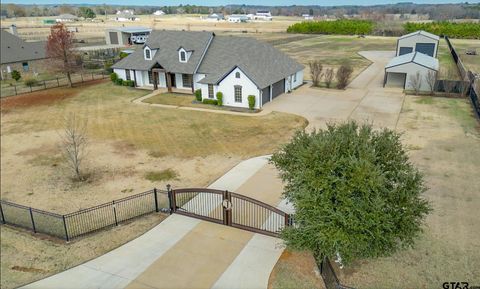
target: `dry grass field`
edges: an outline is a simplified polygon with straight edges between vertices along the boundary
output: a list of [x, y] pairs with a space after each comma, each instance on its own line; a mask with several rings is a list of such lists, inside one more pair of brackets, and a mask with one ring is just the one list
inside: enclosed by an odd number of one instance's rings
[[[466, 68], [480, 74], [480, 40], [453, 39], [451, 40], [452, 44], [455, 48]], [[478, 55], [467, 55], [466, 52], [468, 50], [475, 50]]]

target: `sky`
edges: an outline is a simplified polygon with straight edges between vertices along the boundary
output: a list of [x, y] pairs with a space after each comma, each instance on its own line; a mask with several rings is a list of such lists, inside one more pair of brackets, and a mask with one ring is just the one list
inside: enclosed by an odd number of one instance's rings
[[[135, 1], [127, 0], [57, 0], [7, 0], [2, 3], [31, 4], [99, 4], [122, 5], [137, 5], [160, 6], [164, 6], [184, 4], [198, 5], [217, 6], [231, 4], [262, 5], [270, 6], [311, 5], [329, 6], [340, 5], [365, 5], [388, 4], [393, 4], [401, 2], [413, 2], [419, 4], [461, 3], [467, 1], [465, 0], [408, 0], [404, 1], [400, 0], [319, 0], [164, 0], [160, 1], [156, 0], [137, 0]], [[470, 3], [479, 3], [480, 0], [467, 0]]]

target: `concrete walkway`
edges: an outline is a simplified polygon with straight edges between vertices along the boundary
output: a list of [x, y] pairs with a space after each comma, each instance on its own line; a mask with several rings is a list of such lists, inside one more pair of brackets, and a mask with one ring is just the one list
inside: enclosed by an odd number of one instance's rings
[[[58, 274], [28, 285], [23, 288], [132, 288], [232, 288], [232, 284], [237, 288], [267, 288], [269, 275], [283, 250], [281, 240], [274, 238], [175, 214], [169, 217], [154, 228], [138, 238], [100, 257]], [[268, 164], [268, 155], [243, 161], [212, 184], [209, 188], [224, 189], [238, 192], [271, 204], [278, 204], [283, 187], [274, 168]]]
[[219, 110], [213, 109], [200, 108], [185, 106], [181, 106], [161, 104], [149, 103], [143, 101], [158, 94], [167, 92], [163, 90], [155, 90], [151, 93], [136, 99], [132, 100], [132, 103], [142, 105], [162, 108], [175, 109], [187, 110], [192, 111], [196, 111], [214, 113], [220, 114], [235, 115], [241, 116], [254, 117], [263, 116], [268, 114], [272, 111], [268, 110], [263, 110], [257, 113], [240, 112], [225, 110], [217, 109]]

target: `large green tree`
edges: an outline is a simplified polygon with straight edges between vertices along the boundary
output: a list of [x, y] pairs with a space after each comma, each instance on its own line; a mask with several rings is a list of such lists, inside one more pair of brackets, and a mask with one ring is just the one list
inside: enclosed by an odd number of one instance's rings
[[295, 206], [295, 225], [283, 230], [282, 235], [287, 245], [295, 249], [308, 250], [323, 256], [340, 257], [344, 265], [356, 259], [389, 255], [401, 248], [413, 245], [415, 237], [421, 232], [422, 223], [430, 210], [429, 204], [421, 195], [426, 189], [421, 173], [410, 162], [406, 151], [401, 143], [399, 134], [389, 129], [375, 131], [370, 124], [359, 125], [355, 121], [336, 125], [331, 124], [324, 130], [315, 131], [311, 133], [299, 132], [294, 136], [291, 142], [273, 155], [271, 161], [279, 169], [282, 179], [286, 182], [284, 197]]

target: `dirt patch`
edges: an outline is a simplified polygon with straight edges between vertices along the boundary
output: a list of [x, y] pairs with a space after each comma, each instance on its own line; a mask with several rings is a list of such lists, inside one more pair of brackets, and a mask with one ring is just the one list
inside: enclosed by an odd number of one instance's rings
[[10, 109], [14, 108], [27, 107], [42, 105], [46, 105], [66, 99], [76, 95], [80, 92], [86, 87], [108, 81], [104, 79], [91, 81], [81, 84], [77, 84], [72, 88], [66, 87], [62, 87], [50, 89], [9, 97], [3, 98], [0, 100], [0, 104], [2, 113], [6, 112]]
[[284, 250], [273, 270], [270, 276], [269, 281], [268, 289], [280, 289], [278, 288], [286, 289], [293, 288], [291, 289], [310, 288], [325, 288], [323, 281], [319, 273], [318, 268], [312, 255], [308, 252]]
[[45, 273], [46, 271], [41, 269], [28, 267], [16, 266], [11, 267], [12, 270], [17, 271], [33, 273]]

